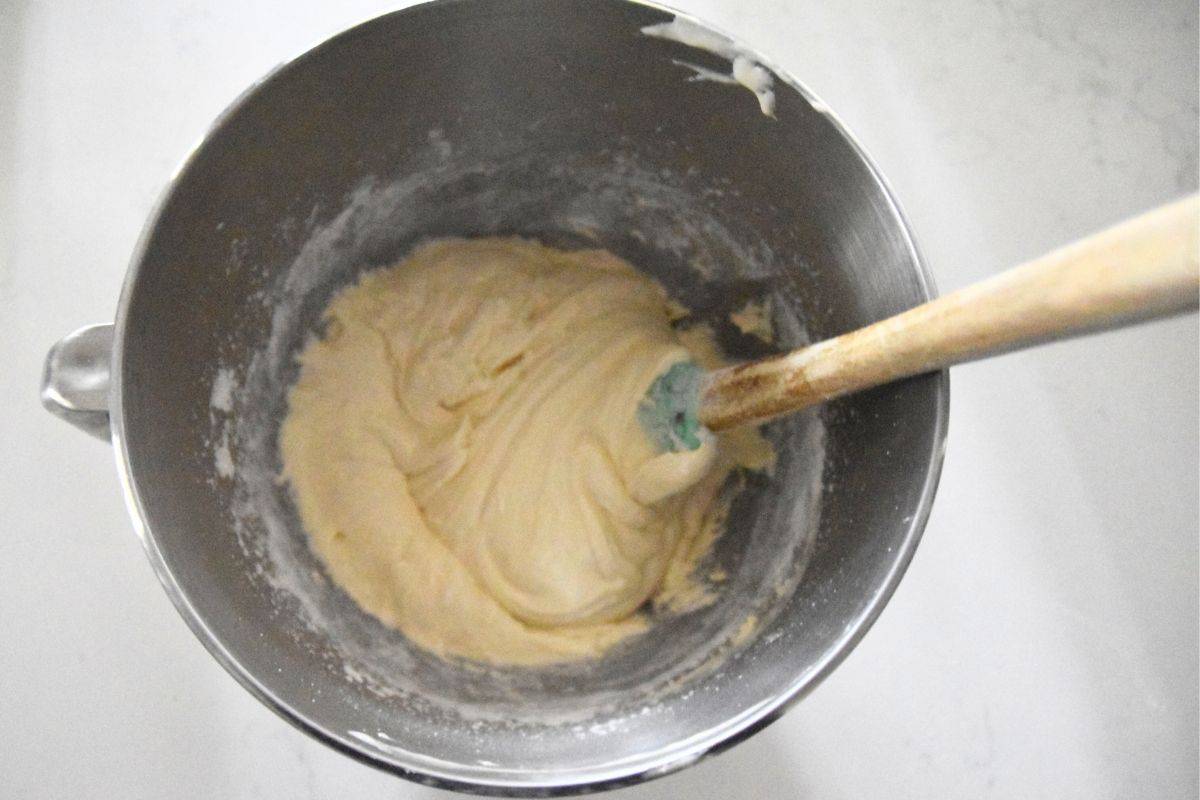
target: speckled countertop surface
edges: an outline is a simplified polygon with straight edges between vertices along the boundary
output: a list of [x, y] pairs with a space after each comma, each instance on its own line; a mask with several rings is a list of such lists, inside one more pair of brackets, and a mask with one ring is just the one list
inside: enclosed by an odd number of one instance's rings
[[[785, 718], [746, 743], [681, 774], [611, 795], [615, 798], [957, 798], [962, 797], [1185, 798], [1197, 795], [1197, 321], [1190, 317], [955, 369], [949, 450], [938, 500], [913, 567], [877, 625], [835, 675]], [[429, 797], [441, 794], [362, 767], [306, 738], [262, 707], [231, 680], [192, 637], [157, 584], [126, 517], [109, 448], [44, 414], [35, 398], [42, 356], [54, 339], [80, 324], [111, 320], [124, 267], [150, 205], [177, 162], [224, 105], [270, 66], [335, 31], [390, 7], [370, 0], [50, 3], [0, 0], [0, 398], [0, 520], [0, 797], [240, 798]], [[902, 3], [678, 0], [683, 6], [757, 46], [821, 95], [859, 136], [892, 182], [943, 291], [962, 285], [1197, 186], [1197, 8], [1192, 0], [1011, 0]]]

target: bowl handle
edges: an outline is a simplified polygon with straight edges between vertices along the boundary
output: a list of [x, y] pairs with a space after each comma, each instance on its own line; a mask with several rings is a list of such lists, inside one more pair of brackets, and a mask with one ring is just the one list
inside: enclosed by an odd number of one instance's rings
[[46, 357], [40, 393], [42, 404], [50, 412], [92, 435], [105, 440], [110, 440], [109, 396], [113, 329], [112, 324], [99, 324], [81, 328], [71, 333], [52, 346]]

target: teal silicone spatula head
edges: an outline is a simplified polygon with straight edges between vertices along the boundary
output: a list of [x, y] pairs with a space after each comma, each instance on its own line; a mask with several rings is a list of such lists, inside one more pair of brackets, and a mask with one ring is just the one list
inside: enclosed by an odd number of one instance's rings
[[705, 373], [697, 364], [690, 362], [676, 362], [668, 370], [657, 377], [638, 406], [638, 419], [645, 430], [664, 452], [677, 452], [697, 450], [709, 434], [699, 420], [700, 394], [702, 380]]

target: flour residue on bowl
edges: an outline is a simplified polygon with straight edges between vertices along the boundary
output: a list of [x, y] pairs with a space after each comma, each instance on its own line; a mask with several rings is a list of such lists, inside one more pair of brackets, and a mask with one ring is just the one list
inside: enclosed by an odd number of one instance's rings
[[218, 368], [215, 373], [210, 398], [210, 407], [215, 410], [226, 413], [232, 412], [234, 400], [234, 393], [237, 387], [236, 374], [231, 368]]
[[693, 72], [691, 81], [707, 81], [743, 86], [756, 96], [763, 116], [774, 117], [775, 106], [774, 79], [770, 71], [755, 59], [753, 55], [739, 46], [729, 38], [685, 17], [676, 16], [672, 21], [641, 27], [641, 33], [647, 36], [673, 41], [714, 54], [730, 62], [730, 69], [727, 74], [682, 60], [672, 59], [673, 63], [688, 68]]

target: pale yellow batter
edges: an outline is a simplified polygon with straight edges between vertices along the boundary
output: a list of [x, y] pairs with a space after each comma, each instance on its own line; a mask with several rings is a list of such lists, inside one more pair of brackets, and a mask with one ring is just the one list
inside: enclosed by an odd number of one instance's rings
[[668, 323], [668, 300], [660, 286], [604, 251], [562, 252], [516, 238], [431, 241], [394, 267], [373, 272], [336, 296], [325, 313], [326, 333], [306, 346], [280, 437], [284, 468], [312, 543], [331, 575], [362, 607], [430, 651], [497, 663], [538, 664], [595, 655], [647, 624], [635, 611], [661, 587], [665, 573], [681, 573], [681, 559], [696, 559], [696, 542], [709, 539], [720, 512], [713, 498], [736, 458], [761, 467], [767, 459], [761, 440], [733, 448], [710, 442], [692, 453], [660, 454], [637, 422], [636, 407], [655, 377], [690, 354]]

